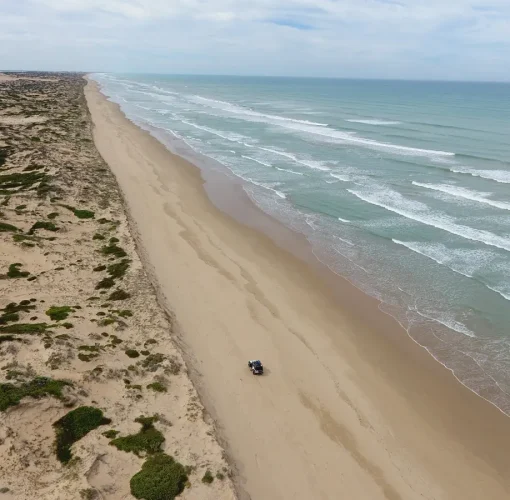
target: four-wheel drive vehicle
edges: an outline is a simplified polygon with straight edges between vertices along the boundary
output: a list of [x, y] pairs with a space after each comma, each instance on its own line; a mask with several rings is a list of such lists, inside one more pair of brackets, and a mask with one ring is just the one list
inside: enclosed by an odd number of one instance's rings
[[248, 366], [254, 375], [262, 375], [264, 370], [262, 364], [260, 360], [252, 360], [248, 361]]

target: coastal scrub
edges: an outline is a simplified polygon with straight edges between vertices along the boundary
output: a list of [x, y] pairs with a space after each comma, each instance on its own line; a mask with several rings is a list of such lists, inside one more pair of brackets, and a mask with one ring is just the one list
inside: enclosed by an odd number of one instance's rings
[[104, 417], [101, 410], [93, 407], [83, 406], [71, 411], [53, 424], [55, 428], [56, 436], [56, 450], [57, 458], [63, 463], [68, 463], [72, 456], [71, 449], [72, 444], [79, 440], [91, 431], [102, 425], [111, 423], [110, 419]]
[[63, 399], [62, 391], [65, 386], [71, 385], [69, 382], [42, 377], [35, 377], [32, 381], [16, 385], [8, 383], [4, 384], [0, 384], [0, 411], [4, 411], [11, 406], [16, 406], [23, 398], [27, 397], [40, 398], [47, 395], [50, 395], [58, 399]]
[[131, 493], [136, 499], [153, 500], [172, 500], [184, 490], [186, 483], [188, 479], [186, 474], [185, 467], [170, 456], [163, 453], [159, 453], [148, 458], [142, 466], [142, 470], [133, 476], [130, 481]]
[[163, 434], [152, 425], [158, 420], [158, 416], [148, 417], [141, 416], [134, 420], [142, 425], [141, 430], [136, 434], [132, 434], [114, 439], [109, 444], [114, 446], [120, 450], [134, 453], [138, 456], [142, 455], [143, 453], [150, 454], [159, 452], [162, 444], [165, 440]]

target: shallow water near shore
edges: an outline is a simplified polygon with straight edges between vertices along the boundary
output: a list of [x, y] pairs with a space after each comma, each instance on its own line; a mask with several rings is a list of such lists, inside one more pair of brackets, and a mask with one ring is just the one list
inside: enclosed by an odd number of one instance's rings
[[188, 77], [113, 75], [95, 75], [103, 90], [136, 123], [159, 129], [211, 161], [208, 165], [242, 179], [244, 190], [260, 208], [307, 238], [313, 246], [315, 255], [333, 271], [381, 301], [380, 308], [397, 318], [410, 335], [469, 387], [510, 414], [510, 337], [508, 333], [510, 289], [510, 149], [508, 117], [510, 113], [510, 85], [497, 84], [433, 83], [217, 77]]

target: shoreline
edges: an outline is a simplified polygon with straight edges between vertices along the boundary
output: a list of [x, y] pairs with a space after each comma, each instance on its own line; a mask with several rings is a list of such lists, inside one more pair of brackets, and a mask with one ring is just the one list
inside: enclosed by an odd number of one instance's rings
[[[259, 301], [243, 316], [221, 320], [227, 330], [250, 316], [261, 339], [256, 344], [266, 358], [281, 362], [271, 363], [267, 384], [278, 376], [279, 388], [260, 398], [252, 382], [247, 391], [277, 418], [281, 415], [272, 404], [280, 398], [298, 414], [292, 421], [293, 439], [306, 447], [310, 438], [300, 442], [296, 434], [315, 423], [313, 434], [317, 446], [307, 452], [316, 468], [334, 464], [361, 480], [334, 479], [308, 474], [300, 457], [291, 457], [292, 439], [283, 440], [279, 456], [291, 460], [304, 472], [293, 498], [321, 497], [313, 485], [324, 495], [349, 493], [357, 498], [418, 498], [418, 492], [428, 498], [478, 498], [490, 491], [493, 498], [505, 498], [510, 488], [504, 474], [509, 462], [504, 452], [509, 423], [505, 415], [461, 384], [414, 341], [404, 340], [397, 322], [378, 309], [375, 301], [346, 281], [340, 285], [319, 264], [314, 271], [302, 261], [312, 253], [299, 236], [273, 222], [245, 197], [242, 225], [230, 217], [225, 187], [164, 147], [160, 142], [126, 119], [118, 107], [99, 93], [89, 81], [86, 92], [96, 128], [94, 134], [97, 146], [118, 179], [144, 250], [144, 259], [157, 273], [157, 282], [181, 326], [180, 340], [190, 367], [205, 377], [194, 374], [206, 407], [217, 421], [240, 473], [243, 488], [255, 497], [288, 498], [268, 477], [256, 484], [257, 472], [272, 470], [250, 460], [244, 447], [250, 445], [262, 453], [271, 454], [271, 445], [240, 437], [240, 424], [225, 415], [237, 403], [247, 403], [240, 389], [227, 381], [228, 398], [217, 389], [223, 378], [214, 377], [211, 355], [225, 356], [220, 348], [205, 349], [199, 344], [203, 326], [193, 316], [189, 302], [175, 295], [171, 283], [190, 296], [197, 294], [200, 281], [186, 283], [186, 273], [170, 268], [168, 277], [162, 276], [166, 253], [149, 247], [162, 242], [181, 251], [180, 262], [198, 270], [204, 261], [214, 272], [208, 289], [228, 288], [224, 280], [239, 284], [239, 275], [253, 287], [236, 290], [239, 296], [248, 293]], [[186, 228], [160, 237], [140, 225], [149, 207], [134, 199], [136, 175], [141, 193], [146, 176], [158, 208], [168, 216], [156, 226], [162, 231], [177, 221]], [[276, 235], [302, 254], [299, 258], [276, 245], [268, 235], [246, 227], [247, 217], [254, 226], [274, 225]], [[127, 161], [119, 145], [108, 145], [105, 135], [114, 132], [141, 167], [132, 164], [124, 173], [119, 160]], [[239, 351], [254, 343], [249, 334], [239, 339], [228, 338]], [[246, 379], [241, 367], [233, 366], [234, 355], [222, 372]], [[314, 381], [302, 380], [300, 371], [278, 353], [303, 366]], [[218, 328], [211, 334], [216, 343], [230, 346]], [[214, 206], [213, 184], [224, 204], [223, 210]], [[219, 260], [228, 255], [238, 266], [237, 272]], [[455, 477], [469, 472], [470, 482], [459, 483]], [[261, 439], [269, 423], [262, 423], [255, 434]], [[408, 468], [406, 475], [399, 474], [398, 460]], [[282, 473], [280, 478], [288, 487], [292, 477]], [[266, 338], [273, 327], [281, 339]], [[193, 195], [194, 206], [184, 194]], [[276, 297], [270, 286], [280, 288]], [[268, 278], [265, 266], [275, 274]], [[213, 311], [204, 317], [217, 319]], [[257, 420], [249, 419], [249, 424], [257, 427]], [[184, 247], [193, 247], [194, 257]], [[243, 235], [236, 242], [231, 235]], [[302, 319], [295, 325], [292, 318]], [[344, 310], [337, 311], [340, 302]], [[277, 351], [275, 357], [269, 347]]]

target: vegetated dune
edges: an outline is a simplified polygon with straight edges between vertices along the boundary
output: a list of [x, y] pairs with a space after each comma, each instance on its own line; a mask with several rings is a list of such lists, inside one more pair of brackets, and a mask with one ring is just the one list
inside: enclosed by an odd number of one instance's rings
[[86, 81], [78, 74], [22, 74], [0, 75], [0, 491], [5, 498], [28, 499], [110, 499], [133, 498], [165, 498], [210, 499], [235, 499], [228, 465], [188, 374], [182, 358], [173, 341], [173, 322], [158, 305], [156, 294], [139, 260], [115, 180], [93, 145], [89, 115], [82, 91]]

